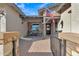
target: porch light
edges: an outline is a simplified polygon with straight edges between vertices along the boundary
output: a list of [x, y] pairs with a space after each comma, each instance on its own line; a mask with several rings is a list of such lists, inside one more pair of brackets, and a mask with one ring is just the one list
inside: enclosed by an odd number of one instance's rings
[[18, 16], [20, 17], [22, 21], [21, 24], [25, 23], [24, 22], [24, 17], [21, 15]]

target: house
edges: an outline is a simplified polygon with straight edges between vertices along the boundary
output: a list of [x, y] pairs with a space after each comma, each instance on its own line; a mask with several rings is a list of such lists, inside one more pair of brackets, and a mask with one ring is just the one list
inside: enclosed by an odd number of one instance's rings
[[[54, 24], [50, 27], [52, 27], [52, 29], [57, 29], [58, 35], [58, 37], [54, 36], [56, 37], [53, 36], [51, 39], [51, 44], [52, 48], [51, 48], [54, 54], [55, 55], [59, 55], [57, 56], [61, 55], [70, 56], [76, 55], [79, 56], [79, 41], [78, 43], [79, 37], [79, 33], [78, 35], [79, 31], [79, 25], [78, 27], [79, 23], [79, 15], [78, 17], [79, 13], [79, 6], [78, 8], [79, 4], [77, 3], [61, 3], [59, 4], [58, 4], [54, 6], [49, 6], [48, 9], [54, 11], [56, 11], [59, 15], [60, 13], [60, 16], [57, 22], [57, 26], [58, 27], [55, 26], [56, 24]], [[39, 15], [45, 16], [46, 10], [45, 8], [41, 9], [40, 8]], [[56, 32], [55, 30], [54, 32]], [[56, 27], [53, 27], [54, 26]]]
[[[56, 6], [57, 6], [57, 8], [56, 7], [53, 8], [53, 7], [49, 8], [50, 10], [52, 10], [52, 11], [54, 10], [61, 15], [59, 22], [58, 22], [57, 29], [58, 31], [62, 31], [62, 32], [74, 32], [74, 33], [78, 33], [79, 32], [79, 27], [75, 27], [75, 26], [79, 25], [78, 23], [78, 12], [79, 12], [78, 10], [79, 10], [78, 6], [79, 4], [77, 3], [77, 4], [76, 3], [62, 3], [62, 4], [57, 4]], [[58, 5], [58, 6], [57, 6]], [[75, 18], [75, 19], [74, 19]]]
[[46, 30], [46, 29], [50, 29], [51, 27], [50, 26], [50, 22], [48, 22], [47, 24], [43, 23], [47, 21], [45, 21], [43, 16], [25, 16], [23, 22], [23, 23], [27, 22], [28, 27], [27, 25], [27, 33], [28, 35], [26, 36], [44, 36], [52, 34], [50, 32], [50, 30]]
[[9, 3], [0, 3], [0, 32], [5, 32], [16, 31], [20, 33], [20, 36], [24, 36], [27, 35], [27, 22], [26, 22], [22, 24], [22, 20], [25, 15], [16, 5], [17, 4]]
[[[1, 4], [0, 2], [0, 56], [10, 56], [19, 55], [19, 51], [20, 53], [19, 48], [19, 38], [22, 36], [28, 35], [27, 34], [27, 22], [23, 23], [22, 21], [25, 15], [15, 4], [11, 3], [3, 3]], [[20, 33], [20, 37], [19, 36]]]
[[[64, 54], [65, 55], [71, 56], [70, 55], [72, 56], [77, 55], [75, 56], [79, 56], [79, 52], [78, 54], [79, 50], [79, 43], [77, 43], [79, 39], [78, 36], [79, 38], [79, 33], [78, 35], [79, 31], [79, 25], [78, 27], [79, 23], [79, 15], [78, 17], [79, 13], [79, 6], [78, 8], [79, 4], [77, 3], [65, 3], [60, 5], [61, 7], [57, 10], [61, 15], [60, 22], [59, 20], [58, 26], [58, 30], [61, 28], [62, 33], [58, 36], [62, 38], [59, 39], [63, 38], [65, 43], [64, 44], [64, 49], [66, 49], [62, 51], [65, 51]], [[61, 36], [61, 34], [62, 34], [62, 35]], [[66, 38], [65, 39], [65, 37], [66, 37]]]
[[[53, 6], [49, 6], [48, 8], [43, 8], [38, 10], [39, 14], [39, 16], [25, 16], [25, 14], [14, 4], [10, 4], [6, 3], [4, 4], [0, 4], [0, 32], [2, 32], [0, 33], [3, 37], [5, 35], [3, 34], [2, 33], [3, 32], [13, 32], [11, 33], [4, 33], [7, 35], [9, 34], [14, 35], [13, 31], [14, 33], [15, 31], [20, 33], [20, 38], [21, 37], [25, 37], [26, 39], [26, 36], [41, 36], [46, 37], [47, 35], [51, 35], [50, 40], [51, 40], [50, 44], [51, 42], [51, 50], [52, 50], [54, 55], [59, 56], [65, 55], [65, 56], [69, 55], [67, 56], [75, 55], [79, 55], [79, 33], [78, 35], [79, 31], [79, 18], [78, 20], [79, 16], [78, 17], [79, 13], [79, 4], [71, 3], [60, 3]], [[2, 38], [5, 39], [2, 37], [0, 38], [1, 42], [0, 40], [0, 55], [3, 55], [4, 50], [8, 52], [4, 54], [7, 55], [12, 55], [12, 54], [8, 54], [12, 52], [13, 54], [13, 49], [15, 51], [12, 47], [14, 46], [15, 47], [15, 45], [13, 41], [13, 38], [12, 36], [8, 39], [10, 40], [11, 39], [12, 41], [10, 42], [6, 41], [9, 42], [6, 44], [3, 44], [3, 42], [7, 42], [2, 40]], [[52, 11], [53, 13], [51, 15], [47, 15], [47, 13], [48, 9]], [[19, 40], [14, 40], [14, 41], [18, 43], [16, 43], [17, 48], [14, 48], [18, 51], [18, 46]], [[16, 35], [17, 34], [17, 37], [19, 37], [18, 33], [17, 33], [15, 33], [15, 37], [14, 37], [15, 39]], [[3, 48], [6, 47], [5, 49]], [[58, 35], [55, 35], [56, 34]], [[60, 34], [62, 35], [59, 35]]]
[[23, 24], [27, 22], [27, 33], [28, 35], [26, 36], [41, 36], [43, 33], [43, 24], [42, 23], [43, 17], [37, 16], [25, 16], [23, 22]]
[[[43, 16], [26, 16], [15, 4], [9, 3], [2, 3], [4, 4], [0, 4], [0, 32], [6, 32], [10, 31], [8, 32], [13, 31], [18, 31], [19, 32], [21, 37], [25, 36], [25, 37], [29, 35], [33, 35], [31, 34], [35, 35], [33, 34], [37, 35], [42, 35], [45, 34], [45, 30], [47, 29], [43, 29], [43, 25], [42, 27], [43, 23], [42, 25], [43, 21]], [[34, 25], [38, 27], [39, 28], [35, 28], [39, 30], [33, 30], [32, 32], [32, 28], [33, 26], [31, 25]], [[48, 33], [46, 34], [51, 34], [49, 32], [50, 32], [49, 30]], [[48, 26], [50, 27], [50, 23]], [[37, 33], [38, 33], [38, 34], [34, 34]], [[39, 24], [40, 22], [40, 26]], [[41, 34], [39, 34], [39, 33], [40, 33]]]
[[[79, 48], [79, 43], [77, 43], [79, 38], [78, 39], [79, 33], [78, 35], [79, 31], [79, 26], [78, 28], [79, 22], [79, 16], [78, 18], [79, 12], [79, 6], [78, 8], [79, 4], [77, 3], [63, 3], [62, 5], [61, 3], [55, 11], [60, 14], [61, 14], [60, 18], [58, 22], [57, 29], [58, 32], [60, 32], [59, 37], [58, 35], [59, 39], [62, 39], [62, 41], [55, 38], [56, 39], [52, 40], [54, 46], [53, 49], [56, 55], [63, 55], [68, 56], [66, 55], [71, 56], [75, 55], [79, 56], [79, 52], [78, 54], [79, 50], [78, 52]], [[56, 44], [54, 43], [58, 43], [58, 45]], [[63, 44], [63, 48], [62, 46]]]
[[[58, 31], [57, 30], [57, 26], [60, 18], [60, 14], [54, 10], [58, 9], [58, 8], [60, 4], [55, 4], [57, 5], [46, 7], [48, 8], [42, 8], [38, 10], [39, 16], [43, 16], [45, 20], [45, 24], [46, 24], [50, 25], [47, 29], [47, 25], [45, 26], [46, 28], [46, 33], [48, 33], [49, 32], [51, 36], [52, 32]], [[53, 24], [53, 20], [54, 18], [54, 22]], [[51, 30], [48, 30], [49, 29]]]

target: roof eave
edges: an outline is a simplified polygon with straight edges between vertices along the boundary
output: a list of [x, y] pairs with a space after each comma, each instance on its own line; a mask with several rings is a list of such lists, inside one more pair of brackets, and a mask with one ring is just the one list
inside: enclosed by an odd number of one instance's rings
[[62, 13], [71, 6], [71, 3], [64, 3], [60, 4], [60, 5], [56, 11], [61, 14]]
[[8, 5], [14, 8], [21, 16], [25, 16], [25, 15], [17, 5], [13, 3], [12, 3], [8, 4]]

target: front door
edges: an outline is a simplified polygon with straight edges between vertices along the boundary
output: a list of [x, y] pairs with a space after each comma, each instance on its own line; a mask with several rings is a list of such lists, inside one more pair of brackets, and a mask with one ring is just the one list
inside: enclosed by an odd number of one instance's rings
[[46, 25], [46, 34], [49, 35], [51, 34], [51, 25], [52, 24], [48, 23]]

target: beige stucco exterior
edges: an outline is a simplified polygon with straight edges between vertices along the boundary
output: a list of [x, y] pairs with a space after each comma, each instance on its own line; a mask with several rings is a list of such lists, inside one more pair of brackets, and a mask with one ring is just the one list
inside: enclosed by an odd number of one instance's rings
[[16, 31], [20, 32], [21, 36], [24, 36], [28, 34], [26, 34], [27, 32], [27, 22], [24, 22], [22, 25], [22, 20], [19, 16], [19, 14], [20, 13], [16, 12], [16, 10], [7, 4], [0, 4], [0, 9], [4, 9], [6, 14], [5, 17], [6, 15], [6, 31]]

